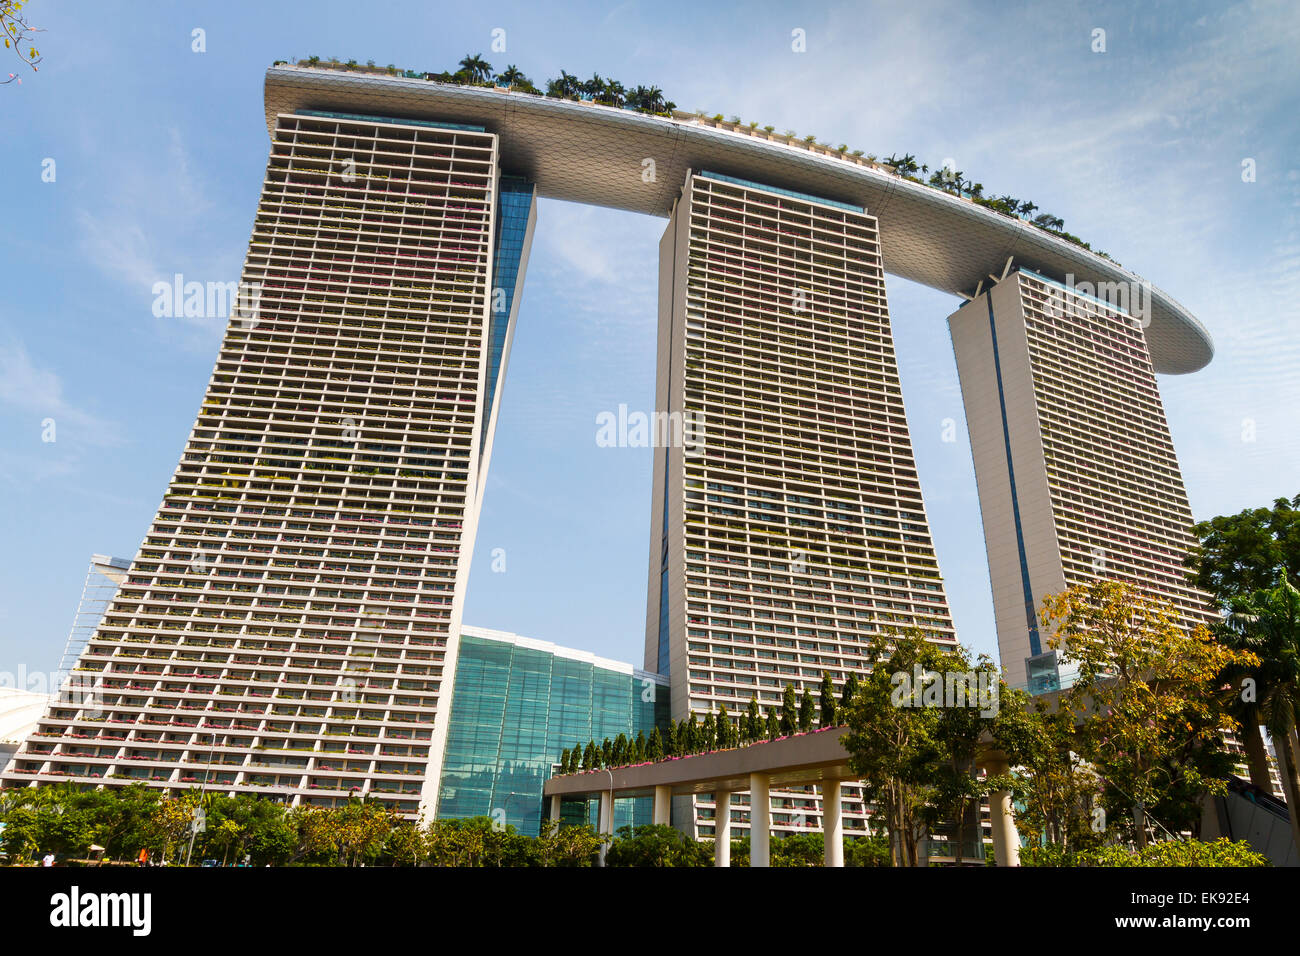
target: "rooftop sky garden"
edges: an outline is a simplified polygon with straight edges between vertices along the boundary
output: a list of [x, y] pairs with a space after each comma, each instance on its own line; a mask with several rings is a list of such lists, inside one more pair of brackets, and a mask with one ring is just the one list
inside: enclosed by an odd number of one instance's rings
[[[744, 124], [739, 117], [703, 111], [681, 111], [656, 85], [627, 87], [622, 82], [595, 74], [585, 81], [562, 70], [558, 77], [546, 80], [542, 90], [513, 63], [498, 73], [479, 53], [463, 57], [455, 71], [430, 72], [405, 70], [391, 63], [380, 68], [372, 59], [361, 65], [354, 59], [343, 61], [312, 56], [296, 61], [298, 66], [380, 74], [468, 86], [479, 86], [526, 94], [578, 101], [672, 118], [709, 122], [724, 128], [755, 134], [761, 129], [767, 138], [860, 163], [975, 203], [1010, 218], [1016, 218], [1111, 261], [1111, 256], [1064, 229], [1064, 219], [1040, 210], [1036, 203], [1009, 195], [986, 196], [984, 184], [969, 179], [964, 172], [953, 167], [919, 164], [914, 154], [892, 155], [882, 159], [842, 143], [834, 147], [819, 141], [813, 133], [799, 138], [793, 129], [777, 134], [773, 125], [760, 126], [756, 120]], [[286, 65], [289, 61], [276, 61], [274, 65]]]

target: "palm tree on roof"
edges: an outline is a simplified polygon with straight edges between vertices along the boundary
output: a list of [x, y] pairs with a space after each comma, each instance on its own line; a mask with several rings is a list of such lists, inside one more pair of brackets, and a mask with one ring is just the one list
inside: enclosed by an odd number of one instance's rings
[[614, 80], [606, 81], [605, 87], [597, 101], [607, 105], [621, 107], [625, 101], [626, 92], [621, 82]]
[[480, 54], [468, 55], [460, 61], [459, 66], [473, 81], [485, 82], [492, 77], [492, 65], [485, 61]]
[[511, 64], [503, 71], [498, 75], [497, 80], [508, 86], [522, 85], [527, 82], [527, 78], [515, 65]]
[[608, 82], [597, 73], [593, 72], [592, 78], [581, 83], [581, 91], [593, 100], [599, 100], [602, 95], [604, 95]]

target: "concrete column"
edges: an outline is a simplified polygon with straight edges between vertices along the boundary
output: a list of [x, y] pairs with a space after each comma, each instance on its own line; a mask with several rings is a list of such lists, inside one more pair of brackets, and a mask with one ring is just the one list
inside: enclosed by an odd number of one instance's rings
[[654, 796], [653, 823], [657, 825], [671, 825], [671, 812], [672, 790], [669, 785], [656, 785]]
[[1011, 790], [996, 790], [988, 794], [988, 812], [993, 831], [993, 861], [999, 866], [1021, 866], [1021, 837], [1015, 829], [1015, 817], [1011, 815]]
[[550, 797], [550, 806], [549, 819], [553, 825], [558, 825], [561, 818], [561, 795], [555, 794]]
[[1019, 867], [1020, 842], [1012, 811], [1012, 796], [1010, 791], [992, 791], [989, 796], [995, 863], [999, 866]]
[[[614, 795], [612, 791], [603, 791], [600, 795], [598, 822], [598, 832], [608, 837], [613, 835], [613, 809]], [[603, 867], [608, 847], [607, 843], [602, 845], [599, 854], [599, 865]]]
[[829, 867], [844, 867], [844, 850], [841, 793], [841, 782], [837, 780], [823, 782], [820, 786], [823, 808], [823, 825], [825, 841], [824, 866]]
[[731, 818], [730, 803], [731, 793], [727, 791], [718, 791], [714, 793], [715, 801], [715, 867], [730, 867]]
[[[1009, 791], [992, 791], [989, 795], [991, 834], [993, 841], [995, 864], [999, 866], [1019, 867], [1020, 842], [1013, 815], [1012, 796]], [[990, 776], [1008, 773], [1009, 765], [1005, 757], [999, 752], [985, 757], [980, 764]]]
[[770, 867], [770, 829], [771, 817], [768, 773], [750, 773], [750, 867]]

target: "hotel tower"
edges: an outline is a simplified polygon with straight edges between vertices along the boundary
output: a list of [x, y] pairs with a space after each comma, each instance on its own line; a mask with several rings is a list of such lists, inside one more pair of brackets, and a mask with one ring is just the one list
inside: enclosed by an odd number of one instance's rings
[[254, 792], [297, 804], [332, 805], [354, 794], [371, 796], [409, 814], [435, 803], [469, 560], [535, 208], [530, 184], [501, 176], [497, 136], [480, 127], [301, 110], [275, 117], [270, 155], [242, 277], [240, 311], [232, 315], [201, 408], [153, 524], [75, 669], [88, 691], [55, 702], [4, 777], [5, 786], [58, 779], [90, 784], [208, 785], [213, 790]]
[[1080, 289], [1020, 268], [961, 307], [949, 320], [971, 442], [993, 593], [1000, 657], [1008, 682], [1039, 694], [1069, 683], [1038, 619], [1043, 598], [1071, 586], [1103, 578], [1132, 581], [1152, 596], [1170, 602], [1187, 626], [1206, 621], [1206, 597], [1188, 584], [1183, 559], [1192, 546], [1192, 517], [1144, 335], [1143, 319], [1150, 301], [1141, 285]]
[[[675, 719], [725, 708], [736, 717], [755, 695], [763, 711], [779, 706], [785, 684], [815, 692], [824, 671], [838, 684], [870, 667], [869, 644], [888, 629], [916, 627], [944, 643], [955, 639], [923, 504], [905, 417], [888, 316], [877, 222], [863, 208], [700, 170], [688, 176], [661, 242], [657, 410], [693, 423], [686, 440], [655, 449], [645, 667], [668, 675]], [[809, 792], [773, 792], [773, 827], [779, 832], [819, 825], [820, 797]], [[707, 799], [685, 797], [673, 807], [678, 823], [711, 835], [713, 810]], [[857, 787], [845, 787], [846, 827], [860, 829], [864, 812]], [[743, 824], [748, 796], [736, 795], [732, 811]]]

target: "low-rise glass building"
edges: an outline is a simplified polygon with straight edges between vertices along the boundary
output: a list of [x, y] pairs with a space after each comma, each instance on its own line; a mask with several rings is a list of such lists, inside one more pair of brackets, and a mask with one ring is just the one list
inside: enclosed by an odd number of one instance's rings
[[[656, 725], [665, 733], [670, 715], [667, 679], [614, 660], [509, 633], [466, 626], [462, 630], [440, 787], [439, 818], [491, 817], [530, 835], [537, 834], [547, 814], [542, 790], [563, 750], [623, 734], [634, 740], [639, 732], [648, 736]], [[645, 798], [616, 802], [614, 828], [652, 822], [651, 800]], [[588, 807], [565, 801], [564, 821], [596, 823], [595, 800]]]

